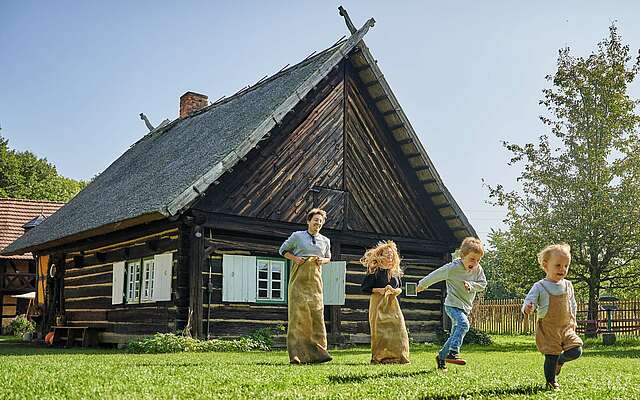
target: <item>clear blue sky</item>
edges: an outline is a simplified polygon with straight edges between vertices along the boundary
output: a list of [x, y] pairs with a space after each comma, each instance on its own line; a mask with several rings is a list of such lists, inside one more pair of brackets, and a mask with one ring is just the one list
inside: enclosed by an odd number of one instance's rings
[[371, 16], [378, 22], [365, 39], [449, 189], [482, 237], [493, 227], [499, 227], [503, 212], [486, 204], [487, 194], [480, 179], [512, 187], [519, 170], [506, 166], [509, 157], [499, 141], [530, 142], [547, 130], [539, 123], [541, 90], [548, 85], [543, 76], [554, 73], [558, 49], [568, 45], [576, 55], [588, 55], [607, 34], [610, 23], [615, 19], [625, 42], [636, 52], [640, 44], [640, 3], [635, 1], [459, 1], [455, 2], [325, 1], [48, 1], [0, 1], [0, 131], [13, 148], [31, 151], [53, 163], [62, 175], [86, 180], [104, 169], [147, 131], [138, 114], [144, 111], [154, 124], [177, 117], [179, 96], [189, 90], [207, 94], [212, 102], [306, 57], [310, 52], [328, 47], [348, 31], [336, 8], [343, 3], [358, 27]]

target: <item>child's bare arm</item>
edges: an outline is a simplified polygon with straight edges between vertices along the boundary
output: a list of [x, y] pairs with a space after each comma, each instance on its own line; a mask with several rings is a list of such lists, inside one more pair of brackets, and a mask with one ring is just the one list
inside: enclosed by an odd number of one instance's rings
[[522, 313], [528, 315], [534, 311], [538, 302], [538, 298], [539, 294], [535, 284], [530, 290], [525, 298], [522, 308]]

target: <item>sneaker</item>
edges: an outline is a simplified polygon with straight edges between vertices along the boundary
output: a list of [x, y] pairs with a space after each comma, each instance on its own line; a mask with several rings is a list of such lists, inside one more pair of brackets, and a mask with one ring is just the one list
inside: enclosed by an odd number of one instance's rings
[[562, 366], [563, 366], [563, 363], [557, 363], [555, 369], [555, 375], [558, 376], [560, 374]]
[[466, 365], [466, 361], [464, 359], [460, 358], [459, 354], [451, 353], [449, 353], [446, 357], [444, 361], [448, 363], [450, 363], [458, 365]]
[[439, 370], [446, 371], [447, 369], [447, 367], [445, 361], [440, 359], [438, 354], [435, 358], [436, 359], [437, 369]]
[[560, 389], [560, 385], [556, 382], [547, 382], [546, 384], [546, 388], [547, 390], [556, 391]]

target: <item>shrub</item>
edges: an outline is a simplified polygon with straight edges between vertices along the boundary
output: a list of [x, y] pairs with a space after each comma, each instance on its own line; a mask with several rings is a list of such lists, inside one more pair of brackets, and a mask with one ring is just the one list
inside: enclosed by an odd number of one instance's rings
[[[473, 327], [470, 327], [469, 331], [468, 331], [463, 340], [463, 344], [491, 345], [493, 342], [491, 338], [488, 334]], [[450, 332], [443, 330], [439, 330], [437, 333], [439, 341], [442, 345], [449, 338]]]
[[148, 353], [146, 354], [161, 353], [192, 352], [214, 352], [237, 351], [243, 352], [250, 351], [268, 351], [270, 348], [263, 343], [254, 339], [247, 337], [243, 337], [235, 340], [215, 339], [205, 341], [192, 338], [171, 333], [157, 333], [151, 337], [139, 340], [129, 342], [127, 348], [128, 352], [133, 353]]
[[10, 322], [9, 329], [12, 334], [17, 337], [22, 338], [25, 333], [35, 332], [36, 326], [34, 322], [27, 319], [26, 315], [22, 314], [17, 316]]

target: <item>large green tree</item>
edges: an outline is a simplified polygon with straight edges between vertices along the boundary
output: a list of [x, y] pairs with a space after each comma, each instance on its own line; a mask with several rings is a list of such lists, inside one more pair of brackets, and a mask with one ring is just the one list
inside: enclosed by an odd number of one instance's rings
[[589, 303], [588, 318], [593, 319], [597, 314], [597, 302], [602, 289], [636, 288], [640, 275], [640, 269], [633, 267], [640, 259], [640, 139], [638, 132], [640, 117], [635, 113], [638, 102], [630, 97], [627, 90], [640, 68], [640, 58], [632, 59], [628, 45], [624, 45], [615, 24], [609, 28], [609, 36], [597, 45], [597, 50], [586, 58], [573, 56], [568, 48], [560, 49], [556, 74], [546, 77], [552, 86], [542, 91], [544, 96], [540, 102], [547, 110], [540, 120], [549, 128], [551, 136], [541, 135], [537, 144], [503, 144], [513, 154], [509, 166], [520, 163], [523, 167], [516, 190], [508, 191], [501, 185], [489, 186], [491, 202], [507, 207], [506, 231], [494, 232], [491, 238], [504, 269], [518, 290], [528, 286], [541, 275], [535, 256], [536, 252], [548, 243], [567, 242], [572, 248], [571, 279], [586, 293]]
[[7, 197], [37, 200], [68, 201], [84, 187], [87, 183], [60, 176], [57, 172], [55, 167], [43, 158], [39, 158], [33, 153], [26, 151], [22, 152], [10, 149], [7, 140], [0, 136], [0, 197]]

